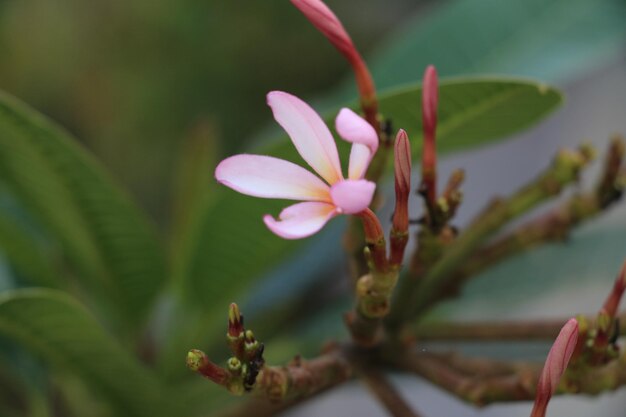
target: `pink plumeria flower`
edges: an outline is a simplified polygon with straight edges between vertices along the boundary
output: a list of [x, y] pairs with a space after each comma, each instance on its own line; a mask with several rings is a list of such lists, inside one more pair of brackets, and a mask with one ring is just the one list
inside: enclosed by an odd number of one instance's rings
[[548, 355], [543, 369], [538, 382], [535, 401], [533, 409], [531, 413], [531, 417], [544, 417], [550, 399], [557, 389], [561, 378], [565, 372], [577, 344], [578, 334], [578, 323], [576, 319], [572, 318], [564, 325], [556, 339]]
[[336, 145], [330, 131], [319, 115], [305, 102], [290, 94], [274, 90], [267, 95], [267, 103], [271, 107], [275, 119], [287, 132], [300, 155], [319, 177], [298, 165], [275, 157], [244, 154], [232, 156], [222, 161], [216, 168], [215, 175], [219, 182], [241, 193], [258, 197], [296, 200], [301, 201], [282, 210], [277, 220], [267, 214], [263, 219], [268, 228], [277, 235], [287, 239], [303, 238], [318, 232], [330, 219], [339, 214], [357, 214], [369, 207], [374, 194], [376, 184], [363, 178], [378, 146], [378, 137], [372, 126], [350, 109], [342, 108], [336, 119], [336, 132], [345, 140], [352, 143], [347, 179], [343, 176]]

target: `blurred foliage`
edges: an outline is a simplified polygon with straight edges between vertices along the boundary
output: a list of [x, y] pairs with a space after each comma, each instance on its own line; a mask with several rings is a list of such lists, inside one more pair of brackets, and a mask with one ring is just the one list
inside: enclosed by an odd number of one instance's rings
[[[163, 185], [168, 186], [180, 143], [199, 121], [205, 120], [212, 124], [221, 141], [223, 154], [230, 154], [242, 148], [245, 138], [268, 120], [269, 113], [263, 106], [265, 93], [272, 89], [283, 89], [304, 96], [334, 85], [347, 66], [287, 1], [207, 1], [183, 0], [174, 2], [147, 0], [58, 0], [0, 1], [0, 45], [4, 55], [0, 65], [0, 87], [30, 103], [68, 128], [79, 137], [135, 192], [162, 221], [166, 221], [167, 199]], [[357, 44], [367, 52], [384, 31], [389, 31], [415, 3], [408, 0], [386, 2], [363, 0], [355, 14], [349, 1], [328, 2], [344, 20]]]
[[[200, 415], [228, 401], [222, 394], [183, 368], [182, 359], [191, 342], [206, 341], [220, 331], [226, 297], [243, 297], [253, 284], [274, 271], [280, 288], [288, 281], [297, 281], [300, 290], [289, 293], [295, 298], [308, 288], [303, 276], [321, 277], [319, 260], [306, 272], [283, 267], [296, 248], [324, 256], [319, 245], [338, 253], [337, 230], [330, 230], [332, 244], [323, 236], [297, 246], [267, 233], [258, 214], [273, 211], [283, 203], [249, 199], [216, 187], [211, 178], [217, 156], [239, 152], [271, 117], [263, 98], [270, 89], [284, 89], [303, 97], [338, 84], [321, 106], [334, 109], [341, 103], [354, 102], [354, 86], [340, 83], [347, 66], [287, 1], [257, 2], [118, 0], [10, 0], [0, 3], [0, 87], [27, 102], [67, 128], [73, 136], [10, 95], [0, 95], [0, 244], [10, 267], [4, 287], [44, 286], [49, 289], [6, 290], [0, 293], [0, 337], [0, 360], [0, 408], [17, 415], [48, 415], [52, 406], [61, 416], [98, 415]], [[618, 0], [600, 0], [590, 7], [583, 1], [461, 0], [445, 2], [369, 1], [328, 1], [366, 55], [384, 32], [403, 26], [371, 63], [379, 86], [394, 87], [418, 79], [426, 63], [441, 65], [443, 74], [499, 70], [528, 76], [548, 62], [556, 75], [565, 67], [586, 64], [600, 55], [588, 40], [590, 36], [608, 58], [624, 33]], [[449, 152], [504, 137], [541, 119], [561, 101], [559, 93], [541, 84], [488, 78], [442, 83], [440, 139]], [[380, 108], [419, 139], [419, 87], [414, 86], [384, 97]], [[278, 334], [274, 357], [288, 356], [304, 346], [278, 330], [281, 321], [268, 321], [267, 332]], [[293, 159], [294, 152], [285, 137], [277, 136], [256, 146], [257, 150]], [[297, 335], [316, 342], [325, 334], [323, 321], [313, 316]], [[13, 360], [23, 354], [14, 341], [40, 357]], [[428, 19], [407, 20], [415, 10], [428, 11]], [[80, 137], [97, 158], [84, 151], [72, 136]], [[3, 397], [4, 384], [17, 393]], [[343, 310], [343, 304], [334, 304], [328, 311]], [[518, 72], [510, 63], [527, 66]]]

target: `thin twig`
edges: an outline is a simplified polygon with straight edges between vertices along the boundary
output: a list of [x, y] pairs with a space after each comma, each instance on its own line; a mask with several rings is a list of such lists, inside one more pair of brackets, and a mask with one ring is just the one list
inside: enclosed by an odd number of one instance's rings
[[519, 190], [507, 199], [494, 201], [445, 251], [441, 258], [418, 280], [414, 280], [415, 285], [403, 289], [396, 300], [388, 323], [390, 328], [397, 329], [407, 319], [417, 316], [442, 298], [442, 293], [454, 279], [454, 273], [475, 251], [487, 239], [508, 222], [558, 194], [567, 185], [577, 180], [579, 172], [587, 163], [589, 158], [588, 148], [577, 151], [561, 151], [547, 169], [533, 181]]
[[624, 155], [624, 143], [622, 137], [614, 137], [609, 148], [605, 160], [602, 174], [594, 189], [586, 193], [574, 196], [542, 216], [525, 223], [485, 246], [476, 250], [449, 279], [445, 291], [441, 293], [439, 298], [433, 298], [425, 302], [430, 306], [444, 299], [457, 295], [462, 287], [468, 280], [484, 270], [510, 257], [524, 252], [545, 243], [565, 240], [573, 228], [586, 221], [593, 219], [620, 199], [626, 182], [626, 174], [619, 171]]
[[306, 361], [297, 358], [285, 366], [281, 367], [265, 367], [259, 375], [252, 392], [258, 397], [227, 410], [219, 417], [269, 417], [303, 402], [331, 388], [338, 386], [352, 377], [352, 366], [348, 363], [349, 349], [341, 346], [336, 346], [324, 354], [316, 358]]
[[[458, 323], [448, 322], [419, 324], [406, 332], [406, 339], [416, 339], [422, 341], [508, 341], [531, 340], [554, 340], [567, 318], [558, 319], [498, 322], [476, 322]], [[620, 335], [626, 335], [626, 312], [617, 317], [620, 325]], [[587, 322], [594, 322], [595, 316], [586, 316]]]
[[361, 375], [362, 379], [370, 390], [393, 417], [421, 417], [406, 402], [383, 373], [375, 370], [370, 370], [365, 372]]
[[[462, 399], [477, 406], [482, 406], [497, 402], [532, 400], [535, 395], [535, 390], [541, 369], [540, 364], [522, 362], [510, 363], [485, 359], [470, 359], [454, 355], [450, 356], [420, 352], [410, 352], [405, 355], [399, 356], [395, 364], [399, 369], [416, 373]], [[595, 367], [583, 365], [567, 371], [561, 380], [556, 394], [573, 393], [595, 395], [626, 385], [626, 354], [602, 366]]]

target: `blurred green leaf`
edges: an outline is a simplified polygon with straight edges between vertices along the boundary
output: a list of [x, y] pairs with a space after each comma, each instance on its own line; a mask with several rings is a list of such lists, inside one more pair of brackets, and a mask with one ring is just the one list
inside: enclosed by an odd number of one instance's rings
[[[387, 88], [411, 81], [422, 74], [427, 65], [434, 64], [442, 76], [494, 73], [540, 78], [552, 82], [559, 82], [576, 77], [618, 56], [623, 50], [626, 33], [626, 3], [621, 0], [455, 0], [447, 2], [439, 2], [426, 17], [422, 13], [378, 47], [379, 53], [370, 59], [371, 69], [379, 88]], [[345, 90], [354, 91], [351, 83]]]
[[212, 123], [206, 120], [199, 120], [182, 142], [177, 163], [177, 168], [172, 195], [172, 214], [170, 240], [170, 245], [172, 256], [172, 274], [175, 280], [185, 269], [185, 260], [181, 255], [186, 253], [185, 246], [196, 239], [191, 236], [198, 232], [195, 222], [199, 219], [199, 214], [205, 211], [210, 203], [212, 194], [217, 185], [212, 179], [213, 175], [209, 167], [215, 166], [218, 152], [218, 137]]
[[[171, 341], [177, 345], [165, 361], [171, 362], [184, 350], [184, 346], [191, 347], [220, 332], [228, 302], [238, 297], [257, 277], [302, 246], [304, 242], [288, 241], [277, 237], [268, 231], [261, 220], [263, 213], [276, 213], [286, 203], [243, 196], [223, 187], [213, 196], [215, 203], [202, 214], [194, 241], [187, 246], [189, 252], [185, 254], [187, 269], [180, 282], [187, 301], [206, 317], [193, 331], [175, 326], [186, 334], [173, 337]], [[560, 104], [562, 97], [555, 89], [528, 81], [493, 79], [460, 79], [441, 83], [439, 112], [438, 143], [442, 153], [476, 146], [516, 132], [543, 118]], [[418, 155], [421, 147], [417, 145], [421, 136], [419, 117], [421, 113], [421, 86], [412, 86], [381, 95], [380, 106], [382, 113], [393, 118], [394, 127], [406, 129], [413, 142], [414, 157]], [[291, 143], [285, 136], [254, 151], [257, 153], [268, 154], [292, 161], [301, 161]], [[349, 146], [341, 140], [339, 147], [345, 162]]]
[[104, 292], [109, 302], [114, 304], [123, 315], [122, 322], [134, 324], [140, 323], [164, 281], [165, 273], [162, 250], [158, 245], [156, 234], [144, 216], [124, 193], [106, 174], [100, 165], [64, 131], [46, 118], [11, 96], [0, 93], [0, 171], [2, 177], [24, 206], [65, 249], [65, 253], [82, 276], [89, 277], [92, 293]]
[[54, 271], [56, 267], [50, 255], [38, 240], [5, 212], [0, 209], [0, 250], [12, 267], [27, 281], [35, 285], [53, 288], [58, 288], [63, 287], [63, 283], [58, 279], [58, 271]]
[[177, 403], [166, 400], [161, 386], [152, 374], [131, 357], [111, 338], [85, 309], [73, 299], [60, 291], [44, 289], [28, 289], [24, 290], [6, 291], [0, 295], [0, 333], [16, 341], [54, 366], [70, 370], [80, 377], [94, 393], [107, 399], [108, 403], [115, 408], [119, 415], [134, 416], [162, 416], [181, 415], [174, 412]]

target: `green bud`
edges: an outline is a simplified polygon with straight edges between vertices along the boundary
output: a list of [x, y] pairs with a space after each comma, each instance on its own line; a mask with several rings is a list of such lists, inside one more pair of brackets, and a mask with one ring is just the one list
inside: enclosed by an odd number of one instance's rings
[[231, 357], [228, 361], [228, 368], [230, 372], [234, 375], [240, 375], [242, 370], [242, 364], [240, 360], [234, 357]]
[[193, 371], [197, 371], [201, 366], [204, 360], [204, 353], [198, 350], [194, 349], [188, 352], [186, 362], [188, 368]]

